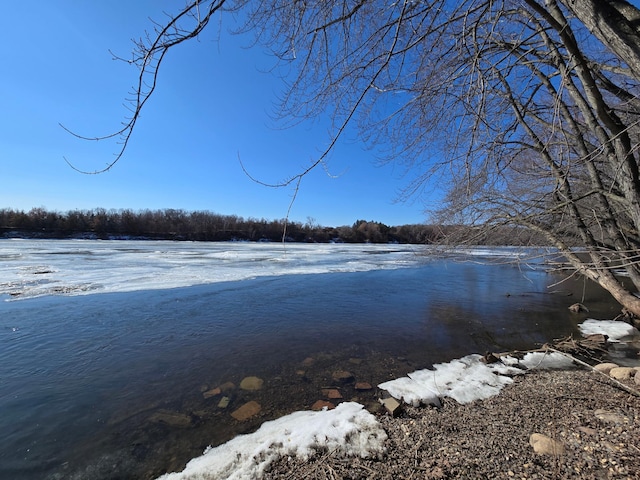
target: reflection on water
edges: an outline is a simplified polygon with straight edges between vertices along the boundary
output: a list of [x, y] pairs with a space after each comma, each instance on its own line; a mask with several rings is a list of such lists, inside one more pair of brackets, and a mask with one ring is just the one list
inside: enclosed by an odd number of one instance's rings
[[[119, 475], [146, 478], [178, 468], [209, 445], [222, 443], [237, 434], [255, 429], [261, 422], [309, 406], [322, 397], [321, 390], [336, 383], [330, 375], [337, 369], [349, 370], [358, 380], [374, 384], [472, 352], [519, 350], [575, 332], [577, 323], [585, 318], [568, 313], [567, 306], [579, 300], [589, 306], [593, 318], [612, 318], [618, 310], [600, 290], [576, 281], [563, 283], [551, 295], [546, 287], [558, 279], [537, 269], [524, 271], [513, 266], [435, 261], [413, 268], [352, 273], [271, 277], [179, 289], [107, 294], [84, 297], [48, 297], [19, 302], [3, 302], [0, 306], [0, 431], [4, 432], [0, 452], [0, 478], [112, 478]], [[266, 386], [256, 393], [233, 389], [227, 409], [217, 407], [220, 396], [205, 399], [202, 392], [230, 381], [237, 385], [247, 375], [263, 377]], [[249, 400], [259, 401], [263, 411], [256, 418], [240, 424], [228, 413]], [[375, 401], [376, 391], [356, 391], [352, 383], [341, 386], [344, 399], [355, 398], [364, 403]]]

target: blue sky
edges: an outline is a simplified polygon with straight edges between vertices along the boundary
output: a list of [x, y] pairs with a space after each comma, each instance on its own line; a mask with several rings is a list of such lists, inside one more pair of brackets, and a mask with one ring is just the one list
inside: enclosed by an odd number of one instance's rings
[[[0, 207], [28, 210], [36, 206], [61, 211], [76, 209], [105, 208], [210, 210], [217, 213], [278, 220], [286, 216], [292, 189], [271, 189], [255, 184], [240, 170], [239, 155], [252, 175], [267, 182], [281, 181], [308, 164], [327, 143], [326, 118], [282, 130], [272, 118], [275, 99], [283, 84], [274, 74], [264, 72], [274, 61], [259, 48], [244, 48], [251, 40], [223, 33], [219, 38], [211, 32], [168, 53], [157, 88], [138, 123], [126, 155], [111, 171], [98, 175], [83, 175], [66, 166], [63, 156], [82, 169], [93, 170], [104, 167], [118, 149], [114, 143], [77, 140], [62, 129], [58, 122], [87, 137], [111, 133], [128, 113], [123, 102], [138, 76], [135, 67], [113, 60], [108, 50], [128, 58], [132, 49], [131, 39], [140, 37], [151, 25], [148, 17], [159, 20], [183, 2], [166, 0], [106, 1], [63, 0], [7, 3], [0, 20], [5, 40], [0, 46], [3, 73], [0, 77], [0, 179]], [[304, 223], [309, 217], [326, 226], [349, 225], [358, 219], [375, 220], [391, 225], [425, 222], [425, 205], [420, 198], [398, 203], [399, 193], [409, 180], [399, 166], [377, 164], [374, 152], [367, 150], [353, 137], [340, 143], [327, 162], [332, 179], [320, 168], [304, 179], [290, 218]], [[223, 18], [223, 31], [234, 25]]]

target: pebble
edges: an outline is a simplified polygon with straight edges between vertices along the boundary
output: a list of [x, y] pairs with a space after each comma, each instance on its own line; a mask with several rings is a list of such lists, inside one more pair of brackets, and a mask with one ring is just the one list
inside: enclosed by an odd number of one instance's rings
[[564, 452], [564, 447], [562, 443], [547, 436], [542, 434], [537, 433], [533, 433], [530, 437], [529, 442], [533, 448], [535, 453], [543, 455], [562, 455]]
[[382, 405], [392, 416], [396, 416], [401, 410], [401, 405], [393, 396], [388, 398], [382, 399], [379, 400]]

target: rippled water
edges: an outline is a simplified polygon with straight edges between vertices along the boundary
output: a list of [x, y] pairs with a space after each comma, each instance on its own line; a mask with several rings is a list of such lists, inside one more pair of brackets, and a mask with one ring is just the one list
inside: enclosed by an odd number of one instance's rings
[[[178, 469], [210, 444], [218, 444], [256, 427], [262, 421], [309, 406], [320, 397], [320, 389], [331, 384], [331, 372], [341, 367], [373, 385], [411, 371], [470, 353], [524, 348], [575, 332], [576, 324], [585, 318], [570, 314], [565, 307], [579, 300], [588, 305], [594, 318], [612, 318], [617, 308], [602, 291], [576, 281], [546, 288], [559, 279], [540, 268], [419, 256], [406, 247], [305, 246], [284, 255], [278, 248], [220, 244], [177, 244], [169, 242], [98, 242], [81, 244], [37, 243], [35, 248], [28, 243], [0, 245], [0, 269], [6, 301], [0, 303], [0, 478], [151, 478], [167, 470]], [[203, 399], [202, 391], [229, 381], [236, 383], [249, 374], [265, 379], [265, 388], [259, 392], [234, 391], [228, 409], [217, 408], [217, 399]], [[242, 424], [231, 419], [228, 412], [250, 399], [257, 399], [264, 409], [258, 417]], [[89, 295], [63, 295], [62, 285], [93, 284]], [[180, 414], [188, 425], [171, 425], [157, 421], [159, 412]], [[344, 391], [364, 403], [375, 400], [376, 391], [362, 393], [345, 387]]]

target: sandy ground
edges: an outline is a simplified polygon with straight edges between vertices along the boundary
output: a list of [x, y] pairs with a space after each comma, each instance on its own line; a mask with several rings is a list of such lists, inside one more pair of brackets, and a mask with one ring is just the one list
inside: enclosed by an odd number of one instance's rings
[[[452, 478], [475, 479], [640, 479], [640, 398], [621, 389], [601, 374], [583, 369], [566, 371], [539, 371], [518, 377], [497, 396], [490, 399], [462, 405], [448, 399], [441, 408], [425, 407], [407, 407], [395, 418], [380, 413], [379, 420], [388, 434], [387, 453], [380, 459], [340, 458], [328, 451], [306, 462], [283, 458], [272, 466], [264, 478], [271, 479], [446, 479]], [[529, 440], [534, 433], [545, 435], [561, 443], [551, 454], [536, 454]], [[631, 379], [626, 384], [638, 388]]]

